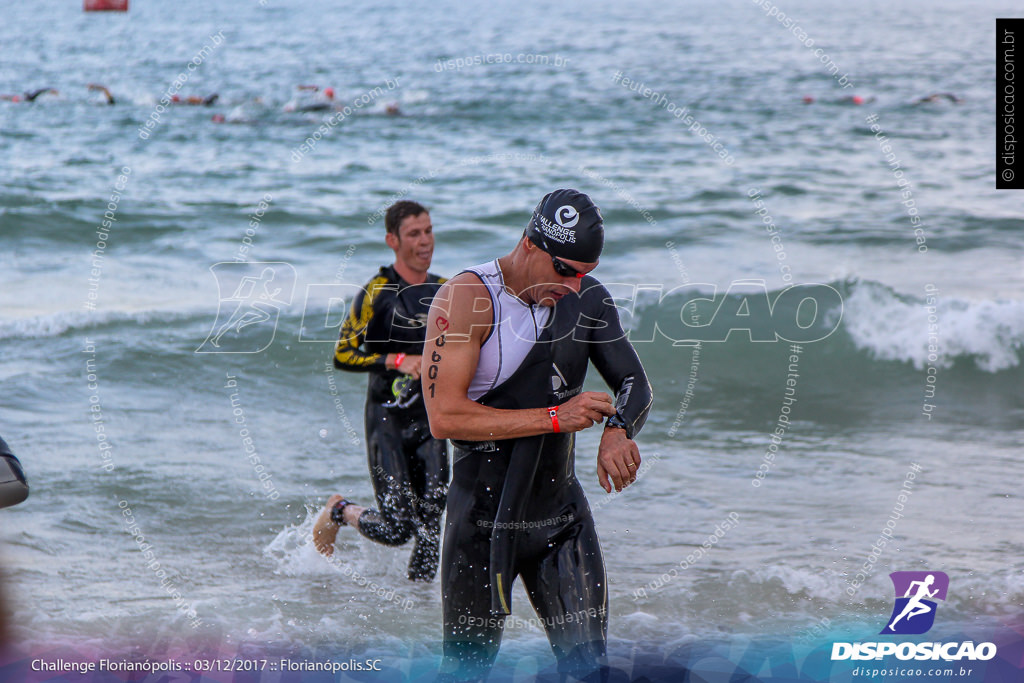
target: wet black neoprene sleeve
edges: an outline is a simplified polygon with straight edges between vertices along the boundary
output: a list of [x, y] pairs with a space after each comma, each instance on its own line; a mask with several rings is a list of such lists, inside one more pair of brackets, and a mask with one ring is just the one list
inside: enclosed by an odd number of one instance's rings
[[[615, 401], [616, 415], [609, 419], [607, 425], [625, 428], [628, 439], [633, 439], [645, 423], [653, 401], [653, 392], [644, 369], [636, 352], [623, 329], [611, 296], [603, 285], [597, 284], [586, 291], [584, 297], [600, 297], [601, 303], [591, 302], [585, 308], [588, 314], [583, 322], [590, 335], [590, 359], [608, 385], [616, 391]], [[598, 317], [591, 317], [588, 312], [599, 312]]]

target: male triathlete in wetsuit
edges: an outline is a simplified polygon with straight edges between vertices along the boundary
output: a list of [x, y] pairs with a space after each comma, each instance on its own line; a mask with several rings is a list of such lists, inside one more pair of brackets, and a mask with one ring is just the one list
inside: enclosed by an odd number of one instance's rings
[[[16, 505], [26, 499], [29, 491], [27, 483], [19, 461], [14, 455], [4, 440], [0, 436], [0, 508]], [[3, 591], [0, 589], [0, 650], [7, 640], [6, 623], [7, 612], [5, 608]]]
[[0, 436], [0, 508], [16, 505], [27, 498], [29, 490], [27, 482], [19, 460], [12, 452], [4, 440]]
[[[498, 651], [514, 578], [521, 577], [563, 672], [579, 676], [598, 668], [607, 648], [607, 587], [603, 560], [589, 507], [574, 470], [574, 433], [607, 419], [597, 455], [599, 481], [606, 491], [619, 490], [633, 481], [641, 458], [633, 438], [646, 419], [653, 395], [640, 360], [624, 334], [609, 292], [588, 273], [596, 267], [604, 243], [601, 213], [586, 195], [573, 190], [559, 190], [544, 196], [522, 238], [510, 254], [459, 274], [440, 290], [431, 306], [422, 366], [423, 389], [433, 435], [454, 440], [455, 451], [442, 559], [442, 577], [445, 661], [441, 671], [459, 679], [485, 676]], [[581, 390], [589, 362], [593, 363], [617, 397]]]
[[389, 207], [385, 216], [386, 242], [395, 251], [395, 263], [380, 270], [355, 299], [335, 349], [334, 363], [339, 369], [370, 373], [365, 410], [365, 423], [369, 468], [377, 503], [377, 510], [362, 508], [335, 494], [329, 499], [314, 528], [313, 541], [322, 554], [331, 555], [340, 525], [355, 526], [362, 535], [385, 545], [402, 545], [412, 537], [416, 538], [408, 569], [409, 580], [433, 581], [438, 563], [440, 520], [445, 504], [449, 473], [446, 442], [431, 436], [419, 383], [420, 356], [424, 344], [426, 315], [432, 298], [445, 279], [428, 272], [435, 242], [429, 213], [417, 202], [401, 201]]

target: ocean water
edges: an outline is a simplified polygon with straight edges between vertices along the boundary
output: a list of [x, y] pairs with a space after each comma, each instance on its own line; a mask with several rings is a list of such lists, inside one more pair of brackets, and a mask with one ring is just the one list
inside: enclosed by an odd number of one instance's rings
[[[840, 632], [876, 634], [892, 607], [891, 571], [934, 570], [950, 575], [950, 592], [936, 627], [950, 632], [1017, 620], [1024, 604], [1022, 475], [1024, 302], [1022, 195], [994, 189], [993, 18], [1015, 14], [1012, 3], [789, 2], [780, 7], [814, 46], [754, 2], [463, 5], [446, 2], [346, 6], [323, 2], [134, 2], [129, 14], [85, 14], [78, 4], [52, 1], [5, 5], [0, 92], [56, 87], [33, 103], [0, 103], [0, 431], [24, 463], [33, 491], [27, 503], [0, 512], [0, 552], [15, 649], [191, 657], [199, 653], [301, 652], [312, 659], [373, 652], [409, 676], [429, 665], [440, 650], [439, 585], [411, 585], [403, 578], [408, 549], [383, 549], [343, 529], [333, 564], [305, 544], [317, 509], [331, 492], [370, 501], [362, 428], [364, 377], [332, 371], [328, 362], [346, 296], [389, 260], [379, 212], [400, 195], [429, 205], [437, 237], [433, 271], [447, 275], [509, 251], [542, 194], [566, 185], [588, 192], [604, 212], [608, 238], [597, 276], [611, 287], [654, 385], [655, 407], [638, 441], [645, 463], [638, 483], [611, 497], [596, 484], [596, 429], [578, 436], [578, 474], [594, 506], [609, 576], [611, 650], [614, 656], [771, 636], [825, 642]], [[281, 294], [269, 322], [249, 326], [220, 353], [207, 342], [238, 278], [265, 266], [231, 266], [243, 246], [247, 261], [273, 263]], [[517, 588], [500, 660], [510, 670], [553, 662], [524, 592]], [[301, 83], [333, 88], [346, 113], [284, 111]], [[168, 89], [182, 96], [220, 94], [212, 107], [159, 107]], [[857, 576], [889, 520], [892, 536], [856, 587]], [[118, 104], [105, 107], [85, 87], [92, 81], [109, 86]], [[127, 507], [154, 556], [147, 559], [125, 521]], [[797, 283], [813, 285], [809, 302], [779, 295]], [[962, 102], [913, 103], [934, 92], [953, 92]], [[837, 65], [834, 76], [813, 52], [818, 47]], [[246, 457], [250, 437], [264, 470]]]

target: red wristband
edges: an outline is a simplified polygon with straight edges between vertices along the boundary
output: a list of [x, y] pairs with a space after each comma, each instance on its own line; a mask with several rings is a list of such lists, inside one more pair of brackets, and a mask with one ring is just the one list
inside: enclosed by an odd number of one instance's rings
[[553, 432], [558, 434], [560, 431], [559, 424], [557, 416], [557, 412], [558, 406], [548, 407], [548, 413], [550, 417], [552, 422]]
[[396, 353], [394, 361], [396, 370], [400, 367], [406, 356], [406, 353]]

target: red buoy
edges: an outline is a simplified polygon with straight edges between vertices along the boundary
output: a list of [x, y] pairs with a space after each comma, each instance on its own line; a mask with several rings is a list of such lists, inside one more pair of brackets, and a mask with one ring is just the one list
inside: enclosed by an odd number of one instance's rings
[[129, 0], [84, 0], [83, 10], [87, 12], [92, 11], [114, 11], [127, 12], [129, 8]]

